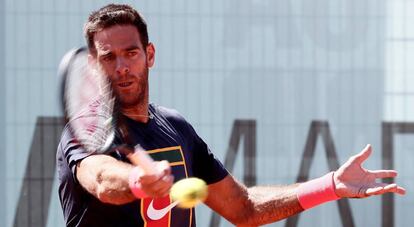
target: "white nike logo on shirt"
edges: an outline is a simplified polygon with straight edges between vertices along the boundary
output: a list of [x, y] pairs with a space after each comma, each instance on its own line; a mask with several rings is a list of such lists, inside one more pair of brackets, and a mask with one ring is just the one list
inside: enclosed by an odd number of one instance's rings
[[158, 220], [162, 218], [173, 208], [178, 204], [178, 201], [176, 201], [161, 209], [155, 209], [153, 206], [153, 201], [155, 200], [151, 200], [151, 202], [147, 210], [147, 215], [150, 219], [154, 220]]

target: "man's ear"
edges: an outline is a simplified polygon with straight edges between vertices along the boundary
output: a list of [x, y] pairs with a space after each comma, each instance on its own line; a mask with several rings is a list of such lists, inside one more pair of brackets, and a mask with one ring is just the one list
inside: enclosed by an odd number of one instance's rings
[[155, 48], [154, 44], [150, 42], [147, 46], [146, 49], [147, 64], [150, 69], [154, 64], [155, 62]]

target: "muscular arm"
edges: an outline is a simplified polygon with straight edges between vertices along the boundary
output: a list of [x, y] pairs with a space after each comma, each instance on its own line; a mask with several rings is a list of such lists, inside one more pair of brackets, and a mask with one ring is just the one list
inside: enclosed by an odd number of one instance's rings
[[[350, 158], [337, 170], [333, 173], [307, 182], [285, 186], [280, 186], [258, 187], [247, 188], [237, 181], [230, 175], [220, 181], [209, 186], [209, 195], [205, 203], [234, 224], [240, 226], [257, 226], [283, 219], [304, 210], [302, 205], [308, 209], [319, 204], [333, 200], [337, 198], [363, 198], [375, 195], [381, 195], [385, 193], [393, 193], [404, 195], [406, 189], [394, 183], [389, 184], [383, 183], [376, 183], [379, 178], [391, 178], [396, 177], [397, 173], [395, 170], [368, 170], [362, 167], [362, 163], [368, 158], [372, 151], [371, 145], [367, 145], [360, 153]], [[301, 204], [297, 197], [297, 192], [301, 198]], [[336, 198], [331, 197], [333, 192]]]
[[[129, 185], [129, 177], [130, 173], [133, 168], [139, 168], [138, 164], [133, 161], [136, 159], [134, 154], [128, 157], [134, 165], [119, 161], [110, 156], [104, 155], [93, 155], [84, 159], [77, 164], [77, 169], [76, 176], [80, 184], [91, 194], [104, 203], [108, 203], [118, 205], [131, 202], [137, 198], [131, 193]], [[154, 173], [146, 173], [141, 168], [139, 176], [136, 180], [140, 183], [140, 189], [148, 196], [155, 197], [164, 196], [168, 193], [173, 181], [173, 177], [171, 174], [171, 169], [167, 161], [153, 162]]]
[[129, 173], [133, 167], [132, 165], [119, 161], [114, 158], [107, 155], [93, 155], [84, 159], [80, 162], [77, 165], [76, 177], [83, 188], [100, 200], [101, 202], [120, 205], [131, 202], [136, 199], [132, 194], [129, 188], [128, 181]]
[[209, 185], [209, 195], [206, 201], [207, 205], [237, 226], [256, 226], [277, 221], [286, 218], [303, 210], [296, 196], [295, 189], [299, 184], [295, 184], [286, 186], [259, 186], [247, 188], [236, 180], [230, 175], [222, 180], [214, 184]]

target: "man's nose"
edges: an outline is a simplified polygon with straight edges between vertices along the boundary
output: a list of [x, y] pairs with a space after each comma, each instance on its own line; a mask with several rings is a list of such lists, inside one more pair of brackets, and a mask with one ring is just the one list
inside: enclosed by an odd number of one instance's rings
[[118, 58], [117, 61], [116, 70], [117, 74], [121, 75], [125, 75], [129, 73], [130, 69], [129, 70], [129, 65], [126, 63], [124, 59], [120, 58]]

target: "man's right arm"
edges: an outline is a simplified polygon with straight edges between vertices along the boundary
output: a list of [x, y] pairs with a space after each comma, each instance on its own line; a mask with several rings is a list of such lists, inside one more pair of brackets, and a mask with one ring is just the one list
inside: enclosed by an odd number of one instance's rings
[[[84, 189], [104, 203], [108, 203], [118, 205], [128, 203], [134, 201], [136, 198], [131, 192], [129, 185], [129, 181], [130, 173], [133, 168], [140, 168], [133, 165], [119, 161], [112, 157], [107, 155], [91, 155], [78, 162], [76, 169], [76, 176], [78, 181]], [[171, 174], [171, 169], [166, 161], [154, 162], [154, 167], [158, 170], [156, 175], [149, 175], [142, 171], [142, 173], [138, 180], [140, 181], [142, 191], [149, 196], [161, 196], [168, 193], [173, 181], [173, 178]]]
[[78, 163], [76, 169], [76, 176], [78, 181], [84, 189], [104, 203], [117, 204], [123, 204], [131, 202], [136, 199], [131, 192], [128, 184], [129, 174], [133, 167], [133, 166], [127, 163], [119, 161], [112, 157], [107, 155], [93, 155], [87, 157]]

